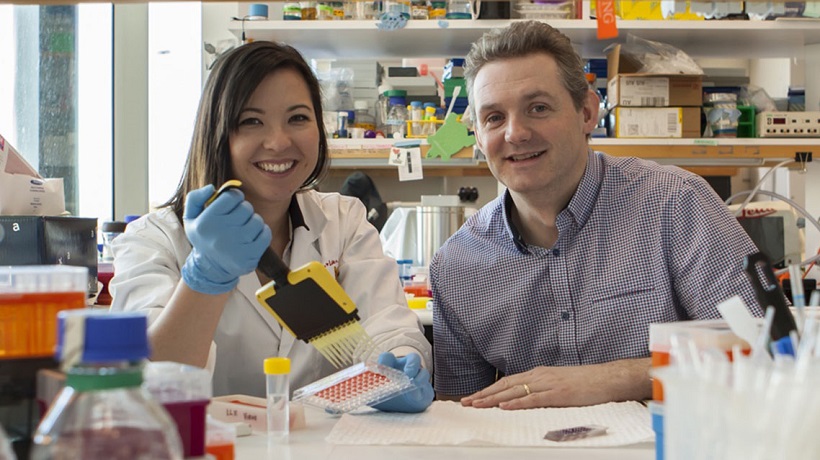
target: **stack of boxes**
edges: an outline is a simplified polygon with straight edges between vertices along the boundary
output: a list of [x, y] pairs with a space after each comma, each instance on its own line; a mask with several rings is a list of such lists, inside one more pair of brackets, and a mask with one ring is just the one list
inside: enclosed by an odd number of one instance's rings
[[407, 102], [416, 101], [423, 103], [427, 102], [440, 103], [440, 99], [434, 77], [428, 74], [421, 75], [416, 67], [387, 67], [387, 74], [382, 80], [382, 85], [388, 85], [394, 90], [402, 90], [406, 92], [406, 96]]
[[613, 124], [613, 137], [622, 138], [701, 138], [702, 75], [670, 74], [657, 74], [637, 73], [642, 64], [621, 53], [621, 45], [614, 45], [607, 56], [608, 78], [607, 95], [614, 119]]

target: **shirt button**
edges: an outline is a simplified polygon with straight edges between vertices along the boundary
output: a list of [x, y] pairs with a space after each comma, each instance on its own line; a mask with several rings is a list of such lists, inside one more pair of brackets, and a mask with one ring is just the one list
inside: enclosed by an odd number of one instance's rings
[[557, 249], [553, 249], [553, 252], [552, 250], [554, 256], [557, 257], [560, 255], [560, 250], [556, 248]]
[[561, 319], [565, 321], [569, 320], [570, 319], [570, 315], [568, 311], [567, 313], [566, 311], [561, 313]]

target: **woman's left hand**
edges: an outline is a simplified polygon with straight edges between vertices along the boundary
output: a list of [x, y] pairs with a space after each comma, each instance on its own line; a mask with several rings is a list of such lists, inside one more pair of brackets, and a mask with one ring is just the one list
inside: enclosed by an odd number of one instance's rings
[[404, 357], [397, 358], [391, 353], [382, 353], [378, 359], [378, 363], [404, 372], [412, 381], [413, 385], [412, 389], [393, 398], [372, 406], [380, 411], [391, 412], [416, 413], [424, 411], [432, 403], [434, 396], [434, 391], [431, 384], [429, 371], [421, 367], [421, 358], [417, 353], [412, 353]]

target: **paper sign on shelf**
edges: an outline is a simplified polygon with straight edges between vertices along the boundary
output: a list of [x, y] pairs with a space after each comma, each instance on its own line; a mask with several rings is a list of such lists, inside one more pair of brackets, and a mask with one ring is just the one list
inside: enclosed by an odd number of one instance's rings
[[422, 180], [423, 176], [421, 155], [421, 151], [420, 147], [414, 147], [410, 148], [401, 148], [401, 155], [404, 156], [404, 164], [398, 167], [399, 181]]
[[405, 165], [407, 161], [407, 157], [406, 153], [408, 149], [395, 146], [391, 148], [388, 160], [388, 164], [401, 167]]
[[598, 0], [596, 5], [597, 19], [597, 36], [598, 40], [617, 38], [618, 36], [617, 22], [615, 8], [615, 0]]

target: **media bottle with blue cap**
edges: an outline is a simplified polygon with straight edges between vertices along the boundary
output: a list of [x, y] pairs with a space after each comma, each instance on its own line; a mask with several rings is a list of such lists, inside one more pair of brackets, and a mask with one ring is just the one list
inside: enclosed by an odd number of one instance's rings
[[57, 396], [38, 427], [34, 437], [31, 455], [32, 460], [58, 459], [155, 460], [171, 460], [182, 459], [182, 445], [175, 425], [165, 409], [143, 389], [143, 364], [150, 354], [146, 331], [147, 319], [145, 314], [96, 312], [88, 310], [62, 311], [58, 316], [58, 339], [57, 356], [66, 375], [65, 387]]

